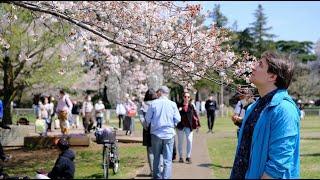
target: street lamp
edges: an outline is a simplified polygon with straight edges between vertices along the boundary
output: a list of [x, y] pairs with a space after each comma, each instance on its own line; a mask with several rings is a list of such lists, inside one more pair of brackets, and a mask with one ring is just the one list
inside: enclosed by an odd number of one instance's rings
[[225, 75], [225, 72], [224, 71], [220, 71], [219, 75], [221, 78], [221, 87], [220, 85], [221, 89], [221, 98], [220, 103], [221, 117], [223, 117], [224, 111], [223, 96], [223, 79]]

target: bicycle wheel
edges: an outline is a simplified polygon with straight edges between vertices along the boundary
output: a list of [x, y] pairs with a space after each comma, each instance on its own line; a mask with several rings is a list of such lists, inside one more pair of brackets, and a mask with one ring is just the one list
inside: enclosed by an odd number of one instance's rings
[[103, 166], [104, 178], [107, 179], [108, 179], [109, 171], [109, 164], [110, 162], [109, 163], [110, 156], [109, 158], [110, 154], [109, 156], [109, 151], [108, 147], [104, 147], [103, 150]]
[[119, 156], [118, 147], [119, 146], [115, 145], [114, 150], [113, 154], [114, 152], [114, 158], [113, 156], [114, 160], [112, 161], [114, 161], [113, 166], [113, 173], [115, 174], [119, 171], [120, 165], [120, 160]]

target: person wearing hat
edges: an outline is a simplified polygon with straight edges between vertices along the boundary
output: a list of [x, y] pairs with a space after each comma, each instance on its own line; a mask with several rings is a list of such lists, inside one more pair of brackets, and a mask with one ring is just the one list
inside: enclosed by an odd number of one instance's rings
[[[172, 174], [172, 162], [173, 148], [175, 132], [175, 128], [180, 121], [181, 121], [181, 117], [177, 107], [176, 103], [168, 99], [169, 92], [170, 92], [169, 88], [165, 86], [161, 86], [158, 91], [160, 96], [158, 99], [153, 100], [148, 109], [145, 118], [147, 124], [150, 125], [151, 143], [152, 151], [154, 155], [153, 168], [153, 179], [170, 179]], [[163, 156], [163, 163], [164, 167], [161, 173], [160, 158], [161, 153]]]
[[47, 174], [42, 170], [38, 170], [37, 173], [36, 179], [49, 179], [47, 178], [54, 179], [72, 179], [74, 178], [75, 168], [74, 161], [75, 157], [75, 153], [71, 150], [69, 149], [70, 145], [68, 141], [65, 137], [61, 137], [63, 138], [58, 139], [56, 143], [57, 146], [60, 152], [59, 156], [56, 161], [54, 166], [51, 171]]

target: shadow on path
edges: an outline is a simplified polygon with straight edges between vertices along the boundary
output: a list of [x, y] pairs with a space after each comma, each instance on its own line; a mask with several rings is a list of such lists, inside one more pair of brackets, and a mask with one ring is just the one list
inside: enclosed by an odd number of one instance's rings
[[207, 163], [205, 164], [199, 164], [198, 166], [202, 167], [213, 168], [211, 167], [216, 167], [226, 169], [232, 169], [232, 167], [218, 165], [218, 164]]
[[148, 178], [146, 177], [150, 178], [153, 177], [149, 174], [140, 174], [142, 173], [138, 174], [137, 173], [136, 177], [143, 177]]
[[320, 156], [320, 153], [312, 153], [310, 154], [301, 154], [301, 156]]

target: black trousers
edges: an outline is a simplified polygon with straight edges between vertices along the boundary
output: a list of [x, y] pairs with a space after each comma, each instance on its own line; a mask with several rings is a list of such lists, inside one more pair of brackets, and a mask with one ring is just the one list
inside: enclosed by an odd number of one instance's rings
[[5, 155], [2, 144], [0, 141], [0, 158], [3, 162], [5, 158]]
[[176, 159], [176, 153], [177, 155], [176, 150], [176, 141], [174, 137], [173, 153], [172, 159], [174, 159], [172, 160]]
[[211, 130], [212, 130], [214, 125], [215, 119], [215, 111], [207, 111], [208, 126], [208, 129]]
[[121, 128], [121, 122], [123, 122], [124, 116], [125, 115], [118, 115], [119, 123], [119, 128]]

